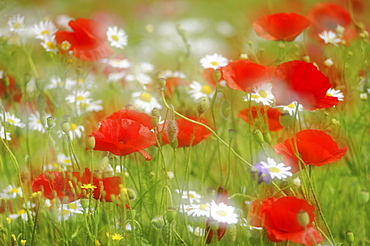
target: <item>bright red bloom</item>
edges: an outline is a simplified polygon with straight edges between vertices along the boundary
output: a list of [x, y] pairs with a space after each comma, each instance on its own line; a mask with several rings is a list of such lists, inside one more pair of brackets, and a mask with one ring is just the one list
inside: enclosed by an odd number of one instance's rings
[[[251, 210], [251, 214], [252, 218], [249, 223], [253, 226], [263, 226], [267, 231], [267, 238], [273, 242], [280, 242], [285, 240], [289, 240], [296, 243], [300, 243], [306, 245], [312, 245], [321, 242], [323, 239], [319, 233], [312, 227], [312, 223], [314, 220], [314, 207], [308, 204], [306, 200], [295, 198], [297, 197], [284, 197], [280, 198], [270, 198], [263, 200], [256, 200], [252, 203]], [[306, 228], [300, 225], [297, 218], [299, 213], [308, 213], [309, 221]], [[314, 242], [311, 240], [314, 239]]]
[[106, 32], [106, 28], [99, 23], [93, 20], [88, 19], [78, 18], [79, 19], [69, 21], [69, 25], [73, 30], [73, 32], [61, 31], [56, 32], [56, 40], [59, 45], [64, 41], [68, 41], [71, 45], [70, 49], [76, 57], [82, 60], [89, 61], [96, 61], [111, 56], [113, 53], [112, 49], [106, 44], [107, 38]]
[[99, 130], [93, 132], [91, 135], [95, 137], [96, 143], [94, 150], [108, 151], [116, 155], [123, 156], [137, 151], [141, 153], [147, 160], [151, 160], [151, 158], [143, 149], [147, 148], [155, 144], [156, 142], [154, 134], [151, 130], [152, 128], [151, 118], [146, 114], [127, 109], [124, 109], [114, 113], [110, 116], [102, 121]]
[[[279, 143], [274, 146], [274, 149], [276, 153], [283, 156], [285, 165], [288, 165], [292, 167], [292, 173], [299, 171], [298, 160], [296, 157], [295, 145], [297, 149], [297, 152], [305, 165], [309, 165], [320, 166], [340, 160], [346, 153], [348, 147], [344, 147], [339, 149], [337, 144], [329, 135], [322, 131], [310, 129], [308, 130], [303, 130], [299, 132], [292, 138], [285, 140], [284, 143]], [[295, 144], [294, 139], [297, 139]]]
[[38, 176], [33, 180], [32, 185], [32, 191], [35, 192], [41, 191], [45, 197], [51, 200], [57, 198], [63, 203], [69, 203], [79, 199], [84, 196], [81, 190], [81, 186], [84, 184], [90, 184], [91, 174], [90, 170], [86, 168], [83, 173], [79, 172], [64, 172], [52, 171], [44, 173]]
[[[268, 130], [271, 131], [275, 132], [280, 130], [284, 128], [280, 123], [280, 122], [279, 118], [282, 113], [280, 110], [266, 106], [260, 106], [257, 111], [257, 106], [253, 106], [251, 109], [247, 108], [239, 112], [238, 117], [239, 117], [251, 125], [253, 125], [257, 122], [261, 122], [255, 120], [261, 117], [264, 124], [266, 124], [266, 120], [265, 113], [267, 113], [267, 118]], [[249, 117], [251, 112], [252, 119], [250, 121]], [[261, 129], [261, 125], [257, 125], [257, 128]]]
[[322, 100], [325, 96], [327, 91], [331, 86], [329, 79], [316, 68], [313, 64], [297, 60], [283, 63], [276, 67], [274, 77], [272, 93], [274, 94], [277, 105], [288, 105], [294, 101], [302, 104], [304, 108], [310, 110]]
[[117, 199], [119, 199], [121, 188], [120, 189], [120, 184], [122, 184], [121, 179], [119, 176], [115, 176], [111, 177], [107, 177], [103, 179], [94, 178], [94, 184], [97, 188], [94, 190], [93, 197], [98, 200], [108, 202], [112, 202], [112, 196], [117, 197]]
[[[226, 223], [218, 222], [218, 228], [214, 233], [214, 230], [212, 230], [210, 225], [213, 223], [217, 223], [217, 221], [211, 218], [207, 218], [206, 224], [205, 235], [207, 236], [206, 243], [211, 243], [215, 232], [217, 235], [217, 240], [219, 240], [223, 237], [226, 232], [226, 231], [228, 224]], [[228, 205], [228, 193], [226, 189], [222, 186], [221, 185], [218, 189], [217, 194], [216, 201], [215, 199], [216, 204], [224, 203], [224, 204]]]
[[[194, 129], [196, 128], [193, 141], [192, 142], [192, 146], [196, 145], [208, 137], [213, 134], [210, 131], [204, 127], [188, 121], [184, 119], [176, 119], [178, 130], [177, 138], [178, 142], [178, 148], [191, 146], [190, 145], [190, 143], [193, 137]], [[158, 127], [160, 132], [164, 132], [163, 133], [162, 138], [162, 145], [164, 145], [170, 143], [167, 133], [166, 129], [167, 129], [168, 121], [164, 124], [161, 124]], [[207, 120], [203, 118], [198, 121], [202, 123], [208, 125], [208, 124]], [[196, 121], [196, 117], [191, 116], [187, 118], [189, 118]], [[162, 131], [163, 127], [163, 125], [164, 125], [165, 129]]]
[[221, 69], [223, 78], [226, 82], [227, 86], [233, 89], [238, 90], [249, 92], [252, 92], [252, 89], [260, 84], [270, 82], [272, 73], [273, 73], [274, 69], [273, 67], [268, 67], [254, 63], [244, 59], [240, 59], [232, 62], [227, 65]]
[[305, 29], [310, 25], [310, 21], [306, 18], [302, 16], [295, 13], [276, 13], [278, 14], [266, 15], [261, 17], [253, 23], [253, 27], [257, 35], [268, 40], [276, 41], [281, 40], [288, 41], [292, 41]]

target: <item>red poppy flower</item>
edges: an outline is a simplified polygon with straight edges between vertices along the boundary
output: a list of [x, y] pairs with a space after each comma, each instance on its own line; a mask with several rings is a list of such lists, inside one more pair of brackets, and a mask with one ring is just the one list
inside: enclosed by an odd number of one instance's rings
[[153, 127], [149, 116], [143, 113], [140, 113], [132, 110], [124, 109], [113, 114], [101, 122], [99, 129], [91, 134], [95, 137], [96, 142], [94, 150], [108, 151], [116, 155], [123, 156], [137, 151], [141, 153], [147, 160], [151, 160], [151, 157], [143, 149], [147, 148], [155, 144], [156, 142], [154, 134], [150, 129]]
[[240, 59], [230, 63], [226, 66], [221, 69], [223, 78], [226, 82], [227, 86], [233, 89], [242, 91], [251, 92], [254, 87], [260, 84], [270, 82], [272, 73], [273, 73], [274, 69], [273, 67], [268, 67], [254, 63], [244, 59]]
[[[267, 231], [267, 238], [273, 242], [279, 242], [289, 240], [296, 243], [300, 243], [306, 245], [311, 245], [319, 243], [323, 240], [322, 236], [312, 227], [312, 223], [314, 220], [314, 207], [309, 204], [305, 200], [294, 197], [284, 197], [280, 198], [270, 198], [263, 200], [257, 200], [252, 203], [251, 210], [251, 216], [255, 219], [250, 220], [251, 226], [263, 226]], [[306, 228], [299, 223], [298, 218], [301, 213], [307, 213], [308, 217]]]
[[327, 91], [331, 86], [329, 79], [316, 68], [313, 64], [297, 60], [283, 63], [276, 67], [274, 77], [272, 93], [274, 94], [277, 105], [288, 105], [294, 101], [296, 101], [301, 104], [307, 109], [311, 109], [321, 101], [325, 96]]
[[[257, 119], [261, 119], [264, 125], [265, 124], [267, 119], [268, 130], [271, 131], [275, 132], [280, 130], [284, 128], [280, 123], [280, 122], [279, 118], [282, 113], [280, 110], [273, 108], [265, 106], [261, 106], [258, 108], [254, 105], [251, 109], [247, 108], [239, 112], [238, 117], [239, 117], [251, 125], [253, 125], [257, 123]], [[261, 124], [257, 124], [257, 128], [261, 128]], [[252, 118], [250, 121], [250, 115], [249, 115], [251, 113]], [[265, 111], [267, 114], [267, 118], [265, 116]]]
[[332, 96], [326, 95], [319, 103], [310, 109], [311, 110], [312, 110], [324, 108], [330, 108], [336, 106], [339, 102], [338, 98]]
[[[212, 134], [209, 130], [204, 127], [188, 121], [184, 119], [176, 119], [178, 130], [177, 138], [178, 142], [178, 148], [191, 146], [190, 145], [190, 143], [193, 137], [194, 129], [196, 128], [195, 134], [193, 139], [192, 146], [196, 145], [208, 137]], [[165, 124], [160, 124], [158, 127], [160, 132], [162, 131], [162, 145], [164, 145], [170, 143], [166, 130], [168, 125], [168, 120]], [[208, 125], [208, 124], [207, 120], [203, 118], [198, 121], [202, 123]], [[187, 118], [189, 118], [196, 121], [196, 117], [191, 116]], [[162, 130], [163, 126], [164, 125], [165, 129], [163, 131]]]
[[[226, 232], [226, 231], [228, 224], [226, 223], [218, 222], [212, 218], [208, 218], [206, 222], [205, 236], [206, 235], [207, 236], [206, 243], [211, 243], [215, 232], [217, 235], [217, 240], [219, 240], [223, 237]], [[228, 203], [228, 193], [226, 189], [222, 186], [221, 185], [218, 189], [216, 200], [215, 199], [216, 204], [218, 204], [223, 203], [227, 205]], [[214, 223], [218, 223], [218, 229], [215, 231], [211, 229], [211, 224], [213, 224]]]
[[[284, 143], [279, 143], [274, 146], [274, 149], [276, 153], [283, 156], [285, 165], [288, 165], [292, 167], [291, 171], [294, 173], [299, 171], [298, 163], [298, 159], [295, 157], [298, 153], [305, 165], [309, 165], [320, 166], [340, 160], [345, 154], [347, 150], [347, 146], [339, 149], [337, 143], [327, 134], [321, 131], [311, 129], [298, 132], [295, 137], [285, 140]], [[296, 145], [297, 153], [294, 150]]]
[[97, 188], [94, 190], [93, 197], [98, 200], [108, 202], [112, 202], [112, 198], [115, 197], [119, 199], [121, 188], [120, 189], [120, 184], [122, 184], [121, 179], [121, 178], [117, 176], [112, 176], [114, 177], [107, 177], [103, 179], [99, 179], [95, 178], [94, 180], [94, 184]]
[[56, 32], [56, 40], [58, 44], [60, 44], [65, 41], [69, 42], [71, 46], [70, 49], [76, 57], [82, 60], [89, 61], [96, 61], [111, 56], [113, 53], [112, 49], [106, 44], [107, 38], [106, 32], [106, 28], [99, 23], [93, 20], [88, 19], [78, 18], [79, 19], [69, 21], [69, 25], [73, 30], [73, 32], [61, 31]]
[[91, 174], [90, 170], [86, 168], [83, 173], [77, 172], [65, 172], [51, 171], [40, 175], [35, 178], [32, 183], [32, 191], [35, 192], [41, 191], [45, 197], [51, 200], [57, 198], [63, 203], [69, 203], [79, 199], [84, 196], [81, 190], [81, 186], [84, 184], [90, 184]]
[[279, 14], [266, 15], [261, 17], [253, 23], [253, 27], [255, 31], [258, 36], [269, 40], [278, 41], [276, 40], [292, 41], [305, 29], [310, 25], [310, 21], [306, 18], [302, 16], [295, 13], [277, 13]]

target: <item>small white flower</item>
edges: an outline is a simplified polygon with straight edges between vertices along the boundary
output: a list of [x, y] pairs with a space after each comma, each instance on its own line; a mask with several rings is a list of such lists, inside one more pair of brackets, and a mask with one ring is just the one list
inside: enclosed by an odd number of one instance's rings
[[43, 42], [41, 42], [41, 44], [44, 48], [46, 51], [56, 53], [58, 52], [58, 48], [55, 38], [55, 36], [45, 36], [43, 40]]
[[101, 62], [109, 65], [114, 68], [125, 69], [129, 68], [131, 65], [131, 64], [128, 59], [120, 59], [114, 58], [112, 59], [102, 59]]
[[339, 90], [337, 90], [330, 88], [326, 93], [326, 95], [333, 97], [337, 97], [339, 101], [343, 101], [344, 97], [343, 93]]
[[0, 136], [2, 139], [11, 140], [10, 133], [8, 132], [7, 131], [5, 136], [5, 129], [2, 125], [0, 128]]
[[327, 59], [322, 63], [326, 66], [329, 67], [333, 65], [334, 64], [332, 58], [329, 58]]
[[211, 207], [210, 211], [211, 213], [211, 217], [215, 220], [221, 223], [234, 224], [236, 224], [238, 221], [238, 214], [235, 213], [235, 207], [229, 206], [223, 203], [222, 202], [218, 204], [214, 201], [211, 202]]
[[[40, 113], [37, 111], [34, 113], [30, 114], [29, 118], [28, 119], [28, 125], [31, 130], [39, 131], [43, 133], [45, 132], [46, 128], [46, 126], [42, 124]], [[49, 117], [51, 117], [51, 115], [46, 113], [43, 113], [43, 118], [44, 116], [46, 120]]]
[[21, 188], [20, 187], [16, 187], [11, 185], [9, 185], [5, 188], [4, 188], [0, 194], [0, 198], [9, 199], [16, 198], [17, 196], [22, 197], [23, 197], [23, 193]]
[[324, 40], [325, 44], [332, 44], [336, 46], [338, 46], [338, 43], [342, 42], [342, 39], [337, 37], [336, 33], [335, 33], [331, 31], [324, 30], [323, 32], [319, 34], [319, 37]]
[[8, 21], [8, 24], [10, 28], [10, 31], [18, 33], [19, 32], [23, 30], [24, 30], [24, 19], [25, 17], [18, 14], [17, 15], [11, 16]]
[[90, 92], [88, 91], [77, 91], [77, 93], [73, 93], [72, 91], [73, 94], [66, 97], [65, 100], [69, 103], [73, 104], [74, 103], [80, 104], [84, 103], [85, 104], [89, 102], [90, 100], [89, 95], [90, 97]]
[[212, 55], [207, 55], [199, 61], [204, 69], [210, 68], [217, 69], [218, 69], [227, 65], [228, 63], [228, 59], [216, 53]]
[[210, 203], [206, 203], [202, 204], [198, 204], [184, 205], [185, 207], [185, 212], [189, 215], [187, 216], [200, 217], [205, 217], [209, 218], [210, 216], [210, 207], [211, 207]]
[[161, 109], [163, 105], [159, 104], [158, 100], [149, 93], [145, 91], [140, 91], [142, 92], [136, 92], [132, 93], [133, 105], [138, 108], [143, 110], [144, 112], [148, 114], [155, 108]]
[[161, 72], [160, 72], [158, 76], [158, 78], [166, 78], [164, 79], [171, 78], [184, 78], [186, 77], [184, 73], [177, 71], [166, 70]]
[[123, 49], [126, 45], [127, 47], [128, 39], [126, 32], [122, 29], [118, 29], [117, 25], [112, 27], [108, 27], [107, 31], [107, 35], [108, 39], [110, 42], [111, 46]]
[[[5, 114], [0, 113], [0, 117], [1, 121], [6, 122], [7, 122], [11, 125], [18, 126], [16, 127], [24, 128], [25, 126], [25, 124], [20, 122], [22, 121], [18, 118], [14, 116], [16, 115], [12, 115], [8, 112], [5, 112]], [[5, 115], [5, 119], [4, 117]]]
[[195, 81], [193, 81], [190, 85], [191, 90], [189, 90], [189, 92], [191, 96], [194, 100], [195, 101], [202, 97], [207, 96], [205, 97], [212, 98], [215, 92], [213, 89], [210, 85], [202, 85], [199, 83]]
[[153, 72], [154, 68], [154, 65], [152, 63], [146, 62], [143, 62], [139, 63], [139, 64], [137, 69], [143, 73], [148, 73]]
[[46, 21], [42, 21], [38, 24], [35, 24], [33, 27], [33, 31], [35, 32], [37, 40], [38, 39], [44, 40], [46, 36], [54, 36], [55, 34], [58, 30], [54, 23], [52, 21], [48, 20]]
[[[28, 221], [29, 218], [28, 217], [26, 209], [22, 209], [18, 210], [15, 214], [9, 214], [9, 218], [14, 219], [18, 218], [19, 216], [22, 220], [27, 221]], [[31, 209], [29, 212], [31, 216], [35, 213], [32, 210]]]
[[119, 81], [125, 77], [126, 73], [127, 72], [123, 71], [121, 72], [115, 73], [111, 73], [108, 75], [108, 79], [107, 82], [112, 82]]
[[205, 235], [205, 229], [198, 227], [194, 227], [190, 225], [187, 225], [188, 231], [194, 234], [195, 236], [202, 237]]
[[[253, 102], [254, 101], [258, 103], [261, 103], [266, 106], [268, 106], [272, 104], [274, 99], [274, 95], [272, 93], [272, 84], [270, 83], [265, 83], [258, 86], [258, 87], [253, 89], [255, 93], [251, 93], [250, 98]], [[244, 101], [248, 101], [248, 98], [245, 98]]]
[[[287, 111], [291, 116], [294, 116], [295, 112], [296, 112], [298, 103], [295, 101], [289, 104], [290, 105], [281, 106], [283, 110]], [[302, 111], [303, 110], [303, 106], [300, 104], [299, 103], [298, 110], [298, 111]], [[299, 116], [297, 113], [297, 117]]]
[[[201, 195], [197, 193], [194, 191], [184, 191], [182, 192], [182, 196], [181, 198], [185, 200], [190, 202], [190, 204], [196, 203], [200, 203]], [[177, 189], [175, 191], [180, 194], [181, 194], [181, 191]]]
[[152, 78], [148, 75], [144, 73], [136, 73], [135, 75], [131, 74], [129, 74], [126, 76], [126, 80], [129, 81], [135, 81], [143, 85], [149, 84], [152, 80]]
[[292, 174], [289, 170], [292, 168], [289, 166], [285, 166], [284, 163], [280, 163], [278, 164], [271, 158], [267, 158], [267, 162], [262, 161], [260, 162], [264, 168], [266, 168], [270, 173], [272, 179], [276, 178], [279, 179], [284, 179], [288, 177], [288, 176], [292, 176]]
[[83, 214], [83, 208], [79, 199], [75, 201], [67, 204], [62, 204], [57, 207], [58, 217], [57, 216], [58, 221], [67, 220], [72, 216], [76, 215], [77, 214]]
[[65, 154], [61, 153], [57, 155], [57, 162], [62, 165], [69, 166], [73, 165], [72, 164], [71, 158], [66, 156]]

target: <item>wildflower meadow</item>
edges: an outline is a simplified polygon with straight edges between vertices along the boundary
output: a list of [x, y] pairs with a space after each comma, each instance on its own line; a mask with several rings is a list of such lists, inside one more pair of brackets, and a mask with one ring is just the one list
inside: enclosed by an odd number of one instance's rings
[[0, 245], [44, 246], [183, 245], [303, 245], [307, 246], [370, 245], [370, 42], [370, 2], [366, 0], [197, 0], [127, 0], [123, 1], [69, 0], [3, 0], [0, 6]]

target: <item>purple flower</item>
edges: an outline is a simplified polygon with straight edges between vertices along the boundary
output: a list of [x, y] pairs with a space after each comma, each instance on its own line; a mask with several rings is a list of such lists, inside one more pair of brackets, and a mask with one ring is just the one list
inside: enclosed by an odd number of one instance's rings
[[258, 163], [252, 167], [250, 171], [254, 179], [258, 181], [258, 185], [259, 184], [263, 182], [270, 184], [272, 178], [270, 173], [268, 169], [264, 167], [261, 163]]

